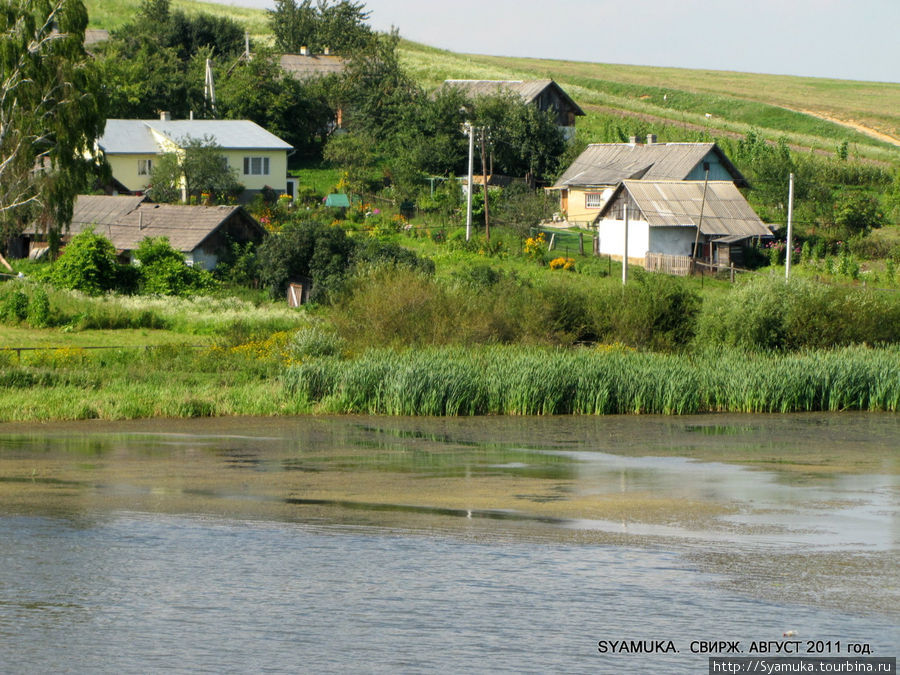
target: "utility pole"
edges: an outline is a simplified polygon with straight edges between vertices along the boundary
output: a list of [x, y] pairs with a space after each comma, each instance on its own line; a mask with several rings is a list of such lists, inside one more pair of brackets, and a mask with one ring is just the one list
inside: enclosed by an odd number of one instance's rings
[[216, 109], [216, 101], [213, 72], [211, 66], [211, 61], [207, 57], [205, 65], [206, 72], [205, 75], [204, 97], [209, 108], [215, 115]]
[[787, 227], [786, 255], [785, 270], [785, 278], [787, 282], [790, 276], [791, 266], [792, 238], [792, 216], [793, 204], [794, 182], [794, 174], [790, 172], [789, 179], [789, 199], [788, 204]]
[[474, 128], [468, 121], [463, 125], [469, 136], [468, 163], [467, 201], [466, 236], [467, 243], [471, 239], [472, 219], [472, 206], [473, 184], [473, 165], [474, 143]]
[[705, 176], [704, 185], [699, 218], [695, 237], [695, 241], [692, 253], [692, 262], [695, 262], [697, 255], [697, 250], [699, 242], [705, 205], [705, 199], [707, 190], [710, 166], [709, 168], [709, 163], [704, 162]]
[[490, 237], [489, 222], [488, 177], [486, 167], [485, 143], [486, 127], [481, 127], [481, 156], [483, 180], [484, 214], [486, 239], [489, 241]]
[[[622, 282], [623, 286], [627, 284], [628, 252], [629, 220], [627, 199], [623, 206], [624, 210], [624, 243], [623, 254], [622, 277]], [[624, 195], [628, 195], [627, 191], [625, 191]]]

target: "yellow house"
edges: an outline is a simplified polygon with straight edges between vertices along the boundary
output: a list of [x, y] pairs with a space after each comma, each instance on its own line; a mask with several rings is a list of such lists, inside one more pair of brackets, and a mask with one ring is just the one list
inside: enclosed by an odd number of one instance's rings
[[154, 163], [165, 153], [178, 152], [189, 139], [209, 139], [219, 147], [245, 189], [242, 197], [249, 198], [267, 186], [282, 194], [287, 191], [287, 154], [293, 147], [250, 120], [170, 120], [164, 112], [160, 120], [142, 120], [108, 119], [104, 133], [97, 144], [109, 163], [117, 189], [121, 192], [141, 194], [149, 187]]
[[559, 193], [561, 211], [570, 223], [586, 227], [592, 226], [617, 187], [625, 180], [653, 180], [702, 181], [707, 178], [711, 181], [730, 181], [741, 188], [747, 186], [747, 181], [715, 143], [657, 143], [655, 135], [649, 135], [645, 144], [633, 137], [629, 143], [590, 144], [560, 177], [554, 186], [548, 189]]

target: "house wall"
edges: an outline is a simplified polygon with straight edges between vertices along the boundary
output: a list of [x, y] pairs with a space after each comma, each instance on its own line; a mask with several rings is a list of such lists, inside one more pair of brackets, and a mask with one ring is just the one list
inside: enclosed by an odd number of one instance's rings
[[[625, 230], [624, 220], [604, 219], [598, 223], [599, 248], [600, 254], [621, 258], [624, 254]], [[643, 259], [649, 249], [650, 235], [650, 227], [646, 221], [629, 219], [628, 236], [628, 256], [630, 261], [643, 263]]]
[[[287, 153], [283, 150], [224, 150], [229, 166], [236, 170], [238, 179], [244, 186], [246, 191], [258, 191], [267, 186], [281, 193], [286, 193], [287, 177]], [[244, 174], [244, 157], [269, 157], [269, 173], [261, 175]]]
[[[570, 187], [568, 190], [567, 203], [565, 207], [561, 202], [560, 208], [567, 213], [567, 220], [572, 223], [587, 225], [592, 222], [599, 212], [611, 196], [614, 190], [613, 187], [584, 188], [580, 187]], [[587, 207], [586, 202], [588, 193], [601, 193], [600, 205], [596, 207]]]
[[[672, 227], [651, 227], [649, 235], [649, 251], [662, 254], [690, 256], [696, 234], [696, 228], [687, 226], [674, 226]], [[706, 238], [701, 235], [700, 242]]]
[[703, 159], [685, 178], [685, 180], [703, 181], [706, 176], [703, 166], [704, 162], [709, 163], [710, 167], [709, 180], [716, 180], [733, 181], [734, 177], [729, 172], [721, 163], [717, 155], [713, 152], [709, 152]]
[[107, 159], [110, 166], [113, 177], [132, 192], [143, 192], [150, 183], [151, 175], [138, 175], [139, 160], [150, 160], [154, 162], [158, 161], [159, 156], [154, 154], [118, 154], [114, 155], [107, 155]]

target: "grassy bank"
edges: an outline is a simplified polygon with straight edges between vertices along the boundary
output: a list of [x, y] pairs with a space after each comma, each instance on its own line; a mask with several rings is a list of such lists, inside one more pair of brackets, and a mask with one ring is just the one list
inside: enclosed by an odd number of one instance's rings
[[560, 350], [514, 347], [493, 347], [476, 349], [374, 350], [348, 362], [337, 358], [314, 359], [286, 370], [285, 385], [301, 401], [314, 404], [314, 409], [325, 412], [406, 415], [690, 414], [708, 412], [897, 411], [900, 404], [900, 349], [850, 348], [794, 354], [749, 354], [738, 350], [724, 350], [687, 356], [641, 353], [619, 348]]

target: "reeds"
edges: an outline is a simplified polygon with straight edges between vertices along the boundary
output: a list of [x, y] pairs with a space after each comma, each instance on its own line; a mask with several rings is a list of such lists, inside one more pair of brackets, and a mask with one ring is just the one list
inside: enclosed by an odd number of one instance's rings
[[788, 412], [856, 410], [873, 411], [897, 411], [900, 406], [900, 348], [851, 347], [832, 351], [815, 351], [786, 355], [777, 353], [749, 355], [741, 350], [708, 351], [687, 356], [635, 352], [623, 349], [553, 349], [493, 346], [478, 348], [429, 348], [403, 351], [373, 350], [351, 360], [329, 357], [309, 360], [286, 370], [282, 381], [299, 405], [313, 404], [323, 412], [401, 415], [429, 415], [678, 414], [710, 412]]

